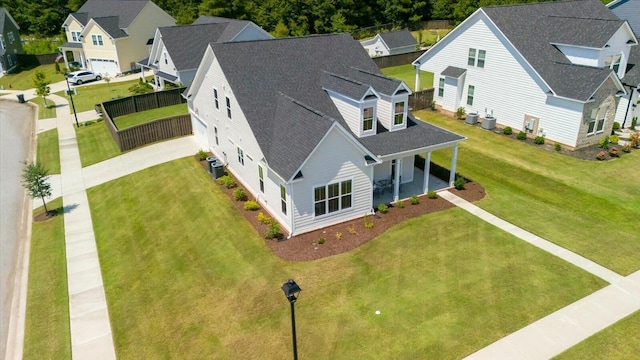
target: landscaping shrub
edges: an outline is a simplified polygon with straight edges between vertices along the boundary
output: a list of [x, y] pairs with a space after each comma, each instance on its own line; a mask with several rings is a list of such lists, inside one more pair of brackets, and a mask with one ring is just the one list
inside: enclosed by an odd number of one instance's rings
[[640, 147], [640, 132], [637, 132], [630, 135], [629, 139], [631, 147], [636, 148]]
[[349, 234], [355, 235], [357, 232], [355, 226], [356, 225], [352, 225], [350, 226], [349, 226], [347, 230], [348, 230]]
[[374, 227], [374, 223], [370, 220], [368, 215], [365, 215], [363, 219], [364, 221], [364, 227], [367, 229], [372, 229]]
[[609, 147], [609, 137], [607, 136], [603, 138], [598, 142], [598, 147], [604, 149], [608, 149]]
[[612, 147], [609, 151], [609, 156], [614, 157], [619, 157], [619, 151], [616, 147]]
[[464, 107], [459, 107], [456, 111], [456, 115], [458, 119], [464, 119], [465, 115], [466, 115], [466, 111]]
[[615, 130], [619, 130], [620, 128], [620, 123], [618, 122], [614, 122], [613, 124], [613, 128], [612, 128], [615, 132]]
[[465, 185], [467, 181], [462, 177], [459, 176], [455, 179], [454, 184], [455, 189], [459, 190], [463, 190], [465, 189]]
[[272, 222], [272, 218], [266, 215], [262, 212], [259, 212], [257, 216], [257, 219], [259, 223], [264, 224], [266, 225], [271, 223]]
[[534, 143], [540, 145], [544, 144], [545, 142], [545, 138], [542, 136], [536, 136], [534, 140]]
[[265, 237], [267, 239], [276, 239], [281, 237], [282, 235], [280, 231], [280, 226], [278, 222], [276, 221], [271, 221], [269, 230], [266, 232]]
[[336, 240], [341, 240], [342, 238], [342, 233], [340, 232], [336, 232], [335, 236]]
[[619, 142], [619, 136], [615, 135], [611, 135], [607, 138], [609, 138], [609, 142], [612, 144], [618, 144]]
[[517, 135], [517, 139], [520, 140], [526, 140], [527, 136], [525, 132], [524, 131], [520, 131]]
[[557, 151], [561, 151], [562, 148], [560, 144], [558, 143], [556, 143], [554, 148], [556, 152]]
[[596, 156], [596, 160], [597, 159], [601, 161], [605, 159], [606, 158], [606, 154], [608, 154], [604, 151], [600, 151]]
[[324, 244], [326, 240], [324, 237], [320, 237], [317, 242], [319, 244]]
[[626, 153], [630, 153], [632, 148], [631, 146], [632, 145], [628, 143], [626, 144], [622, 147], [622, 151]]
[[503, 129], [503, 134], [506, 135], [511, 135], [513, 133], [513, 129], [509, 126], [508, 126]]
[[235, 181], [230, 176], [226, 175], [224, 175], [217, 179], [218, 184], [222, 185], [229, 189], [235, 187], [236, 185]]
[[260, 205], [255, 201], [248, 200], [250, 201], [245, 201], [244, 205], [244, 209], [250, 211], [256, 211], [256, 210], [260, 209]]
[[634, 131], [637, 124], [637, 117], [633, 117], [632, 119], [630, 128]]
[[388, 212], [388, 206], [386, 204], [382, 203], [380, 203], [377, 208], [379, 212], [384, 214]]
[[411, 205], [415, 205], [419, 204], [419, 199], [417, 195], [414, 195], [410, 197], [410, 201]]
[[204, 161], [208, 157], [208, 153], [202, 149], [200, 149], [197, 153], [198, 158], [200, 161]]
[[436, 103], [435, 101], [431, 101], [430, 105], [429, 106], [432, 111], [435, 111], [436, 109]]
[[395, 204], [396, 207], [400, 208], [404, 208], [404, 201], [402, 200], [398, 200]]
[[235, 200], [240, 201], [246, 201], [248, 198], [246, 193], [244, 189], [243, 188], [239, 188], [233, 191], [233, 196]]
[[427, 196], [430, 199], [436, 199], [437, 197], [437, 193], [434, 191], [428, 191]]

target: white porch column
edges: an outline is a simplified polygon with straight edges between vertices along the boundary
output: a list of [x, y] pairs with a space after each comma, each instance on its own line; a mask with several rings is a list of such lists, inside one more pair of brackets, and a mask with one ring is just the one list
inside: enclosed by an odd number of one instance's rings
[[453, 149], [452, 156], [450, 172], [449, 186], [453, 186], [455, 179], [456, 169], [457, 157], [458, 149], [458, 145], [457, 142]]
[[394, 201], [398, 201], [399, 199], [400, 178], [400, 174], [402, 170], [401, 168], [402, 164], [402, 158], [394, 160], [396, 161], [395, 168], [395, 172], [393, 182], [394, 188], [393, 186], [394, 194]]
[[64, 50], [62, 51], [65, 67], [66, 68], [68, 69], [69, 67], [66, 51]]
[[426, 152], [425, 155], [424, 175], [423, 186], [423, 193], [427, 194], [428, 190], [429, 180], [430, 166], [430, 162], [431, 152]]
[[415, 67], [416, 71], [415, 82], [414, 91], [416, 91], [416, 92], [420, 90], [420, 66], [418, 65], [416, 66]]

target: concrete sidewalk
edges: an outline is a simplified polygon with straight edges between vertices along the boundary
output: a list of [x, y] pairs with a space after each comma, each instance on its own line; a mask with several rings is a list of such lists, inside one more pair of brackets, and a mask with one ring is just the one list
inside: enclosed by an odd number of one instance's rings
[[487, 212], [447, 191], [442, 191], [437, 194], [457, 206], [493, 225], [598, 277], [612, 284], [553, 313], [511, 334], [465, 358], [470, 360], [517, 359], [548, 359], [568, 349], [592, 335], [640, 309], [640, 270], [626, 278], [592, 261], [530, 233]]

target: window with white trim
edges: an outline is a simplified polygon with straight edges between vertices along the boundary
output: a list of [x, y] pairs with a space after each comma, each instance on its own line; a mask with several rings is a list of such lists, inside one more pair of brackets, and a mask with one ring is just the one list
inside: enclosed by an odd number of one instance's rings
[[98, 35], [95, 34], [91, 35], [92, 39], [92, 41], [93, 45], [98, 46], [103, 46], [103, 42], [102, 35]]
[[333, 183], [323, 186], [314, 188], [314, 215], [319, 216], [338, 211], [347, 209], [352, 207], [352, 179], [340, 182]]
[[482, 68], [484, 68], [485, 63], [486, 51], [487, 50], [479, 50], [478, 52], [477, 67]]
[[165, 64], [168, 64], [168, 55], [165, 51], [163, 54], [164, 56], [164, 60]]
[[258, 166], [259, 184], [260, 190], [263, 194], [264, 192], [264, 174], [262, 166]]
[[215, 108], [218, 109], [219, 109], [219, 105], [218, 92], [216, 88], [213, 89], [214, 96]]
[[404, 101], [400, 102], [396, 102], [394, 108], [394, 125], [401, 125], [404, 123], [405, 103]]
[[238, 162], [243, 166], [244, 166], [244, 151], [239, 147], [237, 147]]
[[438, 95], [439, 97], [443, 97], [444, 93], [445, 78], [440, 78], [439, 80]]
[[9, 31], [7, 34], [7, 36], [9, 44], [11, 44], [15, 41], [15, 37], [14, 36], [13, 31]]
[[475, 66], [476, 53], [476, 49], [472, 48], [469, 48], [468, 59], [468, 65], [471, 66]]
[[226, 101], [227, 113], [229, 119], [231, 119], [231, 106], [229, 97], [226, 97]]
[[215, 125], [214, 127], [214, 132], [215, 142], [217, 146], [219, 146], [218, 131], [217, 127]]
[[364, 132], [369, 131], [373, 129], [374, 108], [373, 107], [363, 108], [363, 114], [362, 131]]
[[81, 40], [80, 36], [81, 32], [79, 31], [71, 31], [71, 35], [73, 43], [74, 42], [81, 42]]
[[280, 186], [281, 204], [281, 209], [282, 213], [286, 215], [287, 213], [286, 193], [286, 188], [285, 186], [281, 184]]
[[474, 96], [474, 92], [475, 88], [473, 85], [469, 85], [468, 88], [467, 105], [473, 105]]

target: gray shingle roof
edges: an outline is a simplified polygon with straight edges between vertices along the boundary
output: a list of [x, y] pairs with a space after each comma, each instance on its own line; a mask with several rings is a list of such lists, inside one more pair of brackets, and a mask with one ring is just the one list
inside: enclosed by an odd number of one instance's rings
[[96, 17], [92, 19], [108, 34], [115, 39], [125, 37], [129, 35], [119, 27], [119, 16], [110, 16], [108, 17]]
[[623, 83], [635, 87], [640, 86], [640, 45], [636, 46], [632, 46], [631, 50], [626, 71], [625, 76], [623, 79]]
[[467, 70], [463, 68], [460, 68], [452, 66], [449, 66], [442, 71], [441, 75], [447, 77], [456, 78], [456, 79], [463, 75]]
[[640, 34], [640, 1], [634, 0], [620, 0], [616, 1], [613, 1], [608, 4], [607, 5], [612, 12], [621, 19], [628, 21], [633, 30], [635, 34]]
[[[292, 178], [299, 167], [318, 143], [332, 124], [337, 121], [347, 130], [347, 125], [323, 87], [328, 72], [346, 77], [381, 75], [378, 68], [359, 43], [347, 34], [335, 34], [303, 37], [231, 43], [214, 43], [210, 45], [239, 104], [271, 168], [286, 179]], [[414, 124], [407, 130], [373, 136], [360, 140], [364, 145], [379, 155], [391, 154], [405, 148], [421, 148], [435, 142], [447, 142], [454, 138], [459, 140], [463, 137], [442, 130], [429, 135], [430, 126], [425, 131], [422, 124]]]
[[381, 74], [379, 70], [373, 72], [353, 67], [349, 69], [349, 77], [370, 85], [379, 93], [387, 95], [391, 95], [395, 94], [396, 90], [402, 85], [402, 81], [393, 78], [387, 77]]
[[558, 96], [586, 101], [611, 73], [610, 69], [599, 69], [574, 65], [551, 43], [571, 44], [600, 47], [608, 40], [623, 23], [605, 6], [598, 0], [545, 2], [541, 3], [486, 7], [481, 8]]
[[379, 34], [384, 41], [390, 49], [407, 46], [412, 46], [410, 45], [417, 46], [417, 41], [411, 34], [408, 30], [403, 30], [382, 33]]
[[330, 90], [348, 97], [355, 100], [359, 100], [363, 98], [369, 89], [370, 85], [336, 74], [327, 72], [326, 71], [321, 81], [323, 88]]
[[247, 20], [241, 20], [222, 17], [210, 16], [200, 16], [199, 18], [194, 21], [192, 25], [222, 23], [235, 22], [246, 25], [247, 24], [251, 22]]
[[78, 17], [74, 12], [73, 16], [84, 25], [92, 18], [100, 17], [117, 16], [119, 17], [119, 28], [127, 28], [149, 1], [150, 0], [89, 0], [76, 12], [79, 13], [86, 13], [85, 17]]
[[[6, 19], [7, 20], [12, 19], [12, 18], [9, 12], [6, 8], [2, 7], [0, 7], [0, 34], [4, 29]], [[19, 27], [16, 22], [15, 26], [19, 28]]]

